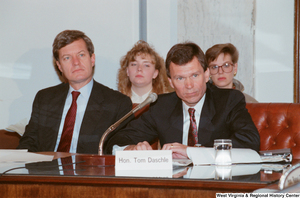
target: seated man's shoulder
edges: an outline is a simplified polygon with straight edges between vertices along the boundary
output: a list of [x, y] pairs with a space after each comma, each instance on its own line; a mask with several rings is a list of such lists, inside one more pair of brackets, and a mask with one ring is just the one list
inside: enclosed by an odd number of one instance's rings
[[65, 83], [63, 83], [53, 86], [42, 89], [38, 91], [38, 92], [39, 95], [48, 94], [46, 95], [51, 94], [57, 94], [55, 93], [60, 92], [64, 90], [68, 90], [69, 88], [69, 84]]
[[161, 101], [162, 100], [167, 100], [173, 98], [178, 98], [178, 97], [175, 91], [173, 92], [166, 93], [160, 94], [158, 95]]
[[213, 94], [216, 95], [221, 96], [217, 98], [224, 97], [231, 97], [235, 98], [240, 99], [244, 98], [244, 94], [241, 91], [233, 89], [221, 89], [217, 87], [212, 85], [211, 88]]
[[220, 89], [216, 87], [211, 89], [212, 97], [214, 102], [216, 106], [224, 108], [230, 108], [234, 107], [238, 104], [244, 104], [243, 107], [246, 103], [244, 94], [238, 90], [232, 89]]
[[161, 104], [162, 103], [166, 105], [171, 104], [172, 104], [173, 100], [174, 101], [180, 100], [177, 95], [176, 92], [173, 92], [169, 93], [159, 94], [158, 97], [157, 101], [155, 103]]
[[131, 99], [127, 96], [118, 91], [108, 87], [102, 84], [95, 81], [94, 84], [96, 90], [101, 91], [101, 94], [102, 96], [111, 98], [112, 100], [114, 99], [118, 100], [129, 99], [129, 100]]
[[168, 113], [173, 109], [177, 107], [178, 107], [179, 102], [180, 104], [182, 103], [180, 98], [177, 96], [176, 92], [173, 92], [169, 93], [159, 94], [157, 100], [154, 102], [150, 104], [150, 107], [151, 111], [156, 112], [160, 112], [161, 115], [165, 115], [163, 114]]

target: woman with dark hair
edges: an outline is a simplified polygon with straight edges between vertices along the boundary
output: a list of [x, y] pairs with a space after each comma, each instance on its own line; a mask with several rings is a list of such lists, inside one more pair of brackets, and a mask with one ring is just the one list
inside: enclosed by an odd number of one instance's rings
[[[242, 83], [234, 78], [237, 72], [238, 66], [238, 61], [239, 55], [238, 51], [235, 46], [230, 43], [224, 44], [217, 44], [208, 49], [205, 54], [208, 64], [210, 71], [210, 82], [219, 88], [224, 89], [236, 89], [242, 92], [244, 91], [244, 87]], [[258, 101], [251, 96], [243, 92], [247, 103], [257, 103]]]

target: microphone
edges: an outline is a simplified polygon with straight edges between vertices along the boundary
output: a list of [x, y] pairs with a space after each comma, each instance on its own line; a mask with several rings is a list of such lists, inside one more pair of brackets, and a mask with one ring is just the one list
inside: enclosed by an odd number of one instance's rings
[[99, 155], [103, 155], [103, 146], [105, 138], [107, 137], [109, 133], [113, 131], [125, 120], [130, 116], [145, 106], [156, 101], [158, 96], [157, 95], [156, 93], [151, 93], [145, 100], [133, 109], [120, 119], [112, 125], [105, 131], [100, 140], [99, 144], [99, 148], [98, 153]]

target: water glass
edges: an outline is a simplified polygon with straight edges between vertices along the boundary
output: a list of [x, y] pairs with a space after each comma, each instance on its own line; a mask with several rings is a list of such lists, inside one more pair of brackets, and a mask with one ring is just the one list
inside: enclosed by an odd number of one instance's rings
[[215, 165], [231, 165], [232, 161], [231, 153], [232, 145], [232, 141], [229, 139], [218, 139], [214, 140], [215, 158]]

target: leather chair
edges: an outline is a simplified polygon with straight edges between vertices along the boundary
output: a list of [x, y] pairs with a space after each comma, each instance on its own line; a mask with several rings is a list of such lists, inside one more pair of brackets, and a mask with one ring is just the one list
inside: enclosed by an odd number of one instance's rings
[[14, 132], [9, 132], [5, 130], [1, 129], [3, 130], [0, 130], [0, 149], [16, 149], [19, 144], [19, 141], [21, 137], [18, 133]]
[[252, 119], [258, 130], [260, 135], [260, 150], [269, 150], [278, 149], [291, 148], [292, 153], [294, 159], [300, 159], [300, 104], [294, 103], [247, 103], [246, 107], [251, 115]]

